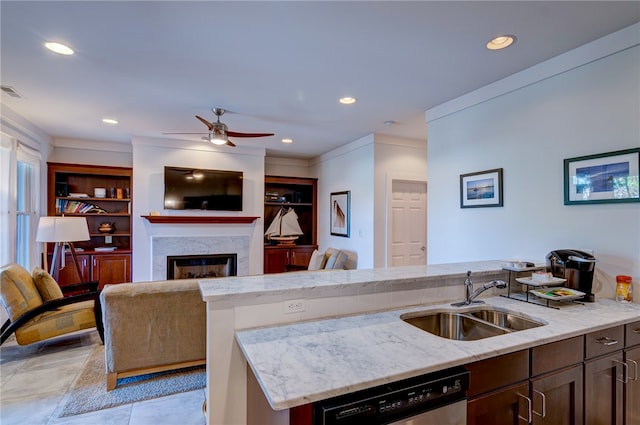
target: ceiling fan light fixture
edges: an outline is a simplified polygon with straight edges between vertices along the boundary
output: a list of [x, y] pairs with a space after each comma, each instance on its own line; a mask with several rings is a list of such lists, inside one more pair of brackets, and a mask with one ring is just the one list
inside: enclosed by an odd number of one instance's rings
[[227, 129], [226, 125], [223, 123], [217, 122], [212, 124], [212, 127], [209, 132], [209, 141], [214, 144], [218, 145], [222, 145], [227, 144], [228, 140]]
[[226, 135], [227, 134], [223, 134], [214, 132], [210, 132], [209, 139], [210, 142], [216, 145], [223, 145], [227, 143], [228, 139]]

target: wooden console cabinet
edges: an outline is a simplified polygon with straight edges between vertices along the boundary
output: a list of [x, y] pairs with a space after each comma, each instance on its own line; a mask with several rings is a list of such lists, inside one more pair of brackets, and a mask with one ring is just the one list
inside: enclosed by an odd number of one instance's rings
[[307, 267], [312, 253], [317, 247], [317, 179], [313, 178], [283, 177], [277, 176], [265, 176], [265, 191], [264, 214], [265, 231], [281, 208], [293, 208], [298, 216], [298, 220], [303, 233], [292, 245], [279, 245], [275, 242], [265, 239], [264, 254], [264, 273], [279, 273], [288, 271], [303, 270]]
[[[132, 188], [132, 169], [127, 167], [118, 167], [57, 163], [48, 163], [47, 215], [52, 216], [80, 216], [86, 218], [90, 237], [89, 241], [74, 242], [78, 255], [82, 275], [80, 280], [99, 280], [99, 287], [110, 284], [129, 282], [131, 277], [132, 220], [131, 216]], [[67, 254], [65, 259], [67, 266], [60, 271], [58, 282], [61, 285], [79, 283], [71, 255]], [[116, 229], [111, 233], [101, 233], [98, 229], [102, 223], [112, 223]], [[106, 192], [105, 197], [95, 197], [95, 188], [104, 188]], [[114, 251], [96, 251], [96, 248], [110, 248]], [[52, 252], [53, 244], [48, 244], [47, 251]]]

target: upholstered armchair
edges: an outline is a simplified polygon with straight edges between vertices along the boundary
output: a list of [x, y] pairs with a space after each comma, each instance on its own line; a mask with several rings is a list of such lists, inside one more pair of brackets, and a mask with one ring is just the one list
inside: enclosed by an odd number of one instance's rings
[[[66, 286], [62, 290], [55, 280], [44, 270], [37, 266], [31, 274], [20, 265], [13, 263], [0, 267], [0, 302], [10, 318], [2, 325], [0, 343], [1, 345], [11, 334], [15, 333], [17, 344], [25, 345], [48, 339], [57, 336], [97, 326], [96, 314], [97, 300], [100, 293], [97, 289], [98, 281]], [[75, 293], [79, 291], [85, 291], [79, 294], [65, 297], [64, 293]]]

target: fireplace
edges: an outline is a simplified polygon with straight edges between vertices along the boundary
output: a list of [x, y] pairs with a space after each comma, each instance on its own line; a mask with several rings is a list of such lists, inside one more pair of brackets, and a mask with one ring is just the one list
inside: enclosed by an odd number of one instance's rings
[[178, 279], [199, 279], [220, 277], [237, 276], [237, 254], [212, 254], [210, 255], [193, 255], [167, 256], [167, 280]]

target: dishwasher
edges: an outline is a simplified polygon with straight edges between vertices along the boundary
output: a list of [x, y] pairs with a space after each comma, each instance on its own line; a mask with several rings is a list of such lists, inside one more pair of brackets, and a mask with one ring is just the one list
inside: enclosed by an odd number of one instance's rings
[[313, 404], [313, 425], [465, 425], [467, 420], [466, 393], [469, 386], [469, 372], [462, 368], [455, 368], [403, 380], [320, 401]]

